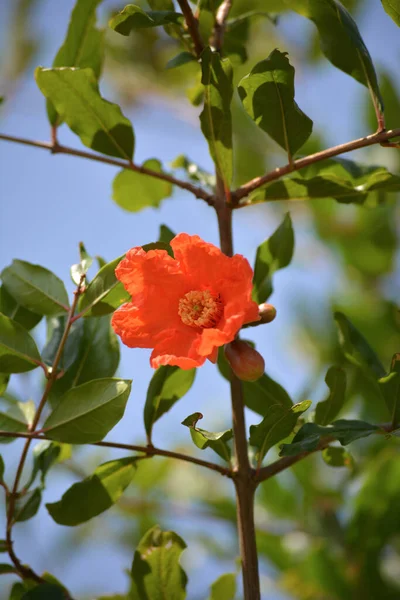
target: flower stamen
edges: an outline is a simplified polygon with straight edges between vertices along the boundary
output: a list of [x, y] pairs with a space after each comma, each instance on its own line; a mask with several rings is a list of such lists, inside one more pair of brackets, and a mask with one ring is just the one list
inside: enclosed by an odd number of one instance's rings
[[193, 290], [185, 294], [179, 301], [178, 313], [183, 323], [192, 327], [209, 328], [215, 327], [221, 319], [223, 312], [223, 304], [220, 295], [212, 292], [208, 290], [202, 291]]

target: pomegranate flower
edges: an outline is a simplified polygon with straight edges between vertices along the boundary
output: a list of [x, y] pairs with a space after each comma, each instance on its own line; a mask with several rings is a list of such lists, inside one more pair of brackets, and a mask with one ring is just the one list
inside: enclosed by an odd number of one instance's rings
[[112, 316], [112, 326], [126, 346], [139, 348], [154, 348], [149, 361], [155, 369], [161, 365], [175, 365], [185, 369], [201, 366], [207, 358], [215, 364], [219, 347], [233, 340], [242, 325], [259, 319], [258, 306], [251, 298], [253, 272], [247, 260], [242, 255], [225, 256], [220, 249], [196, 236], [180, 233], [170, 242], [174, 255], [174, 259], [164, 250], [153, 250], [146, 252], [140, 247], [132, 248], [116, 268], [116, 275], [131, 296], [131, 302], [124, 304]]

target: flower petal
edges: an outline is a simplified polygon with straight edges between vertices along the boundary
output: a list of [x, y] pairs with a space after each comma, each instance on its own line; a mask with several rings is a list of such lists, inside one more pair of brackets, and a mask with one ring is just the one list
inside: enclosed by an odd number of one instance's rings
[[199, 343], [199, 334], [193, 329], [187, 327], [180, 331], [176, 331], [171, 335], [165, 334], [162, 340], [157, 341], [150, 358], [151, 367], [156, 368], [162, 365], [173, 365], [178, 366], [183, 369], [188, 369], [200, 366], [205, 362], [206, 357], [198, 354], [197, 347]]

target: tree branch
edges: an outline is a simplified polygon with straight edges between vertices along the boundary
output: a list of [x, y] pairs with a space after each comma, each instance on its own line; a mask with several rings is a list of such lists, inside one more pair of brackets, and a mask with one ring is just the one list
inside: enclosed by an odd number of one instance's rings
[[130, 170], [158, 179], [168, 182], [188, 191], [200, 199], [202, 199], [212, 206], [213, 202], [212, 196], [206, 190], [176, 178], [165, 173], [160, 173], [134, 163], [99, 155], [93, 153], [72, 148], [62, 145], [57, 142], [55, 143], [31, 140], [24, 138], [4, 134], [0, 134], [0, 140], [4, 140], [43, 149], [50, 151], [53, 154], [65, 154], [83, 158], [111, 165]]
[[384, 144], [391, 138], [400, 136], [400, 128], [391, 130], [378, 132], [362, 138], [336, 146], [294, 161], [292, 164], [288, 164], [262, 176], [253, 179], [232, 192], [232, 203], [235, 208], [242, 208], [247, 203], [239, 204], [240, 200], [248, 195], [255, 190], [266, 184], [276, 180], [294, 171], [297, 171], [307, 166], [350, 151], [376, 144]]
[[196, 54], [199, 59], [204, 47], [203, 43], [199, 32], [198, 21], [194, 15], [191, 9], [187, 0], [178, 0], [178, 3], [184, 16], [188, 31], [193, 41]]
[[218, 52], [222, 51], [224, 32], [225, 34], [226, 21], [228, 17], [233, 4], [233, 0], [224, 0], [219, 7], [216, 14], [213, 32], [213, 34], [209, 44]]
[[[217, 464], [202, 460], [185, 454], [167, 450], [160, 449], [153, 446], [145, 446], [126, 444], [117, 442], [99, 441], [101, 442], [90, 443], [86, 445], [89, 445], [126, 450], [136, 452], [141, 452], [149, 456], [161, 456], [191, 463], [207, 468], [227, 477], [232, 478], [232, 473], [230, 469], [221, 466]], [[40, 431], [24, 432], [12, 432], [0, 430], [0, 437], [17, 438], [24, 438], [29, 440], [36, 439], [53, 441]]]

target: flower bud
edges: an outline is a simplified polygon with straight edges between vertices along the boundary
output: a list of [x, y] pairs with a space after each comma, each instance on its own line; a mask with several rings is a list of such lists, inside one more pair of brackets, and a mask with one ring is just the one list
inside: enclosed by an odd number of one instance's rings
[[240, 380], [247, 381], [255, 381], [263, 375], [265, 366], [264, 360], [260, 353], [243, 340], [235, 340], [234, 341], [226, 345], [224, 349], [225, 355], [233, 371]]
[[261, 319], [261, 323], [268, 323], [272, 322], [275, 318], [277, 313], [276, 309], [272, 304], [264, 303], [259, 305], [259, 315]]

